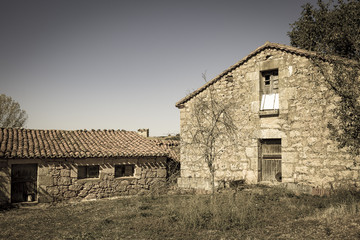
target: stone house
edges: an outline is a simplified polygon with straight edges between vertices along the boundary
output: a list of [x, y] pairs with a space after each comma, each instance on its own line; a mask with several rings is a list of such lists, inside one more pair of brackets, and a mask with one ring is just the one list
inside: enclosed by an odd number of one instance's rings
[[231, 110], [237, 132], [232, 148], [226, 148], [223, 153], [215, 162], [215, 184], [243, 181], [252, 184], [260, 183], [281, 184], [293, 189], [313, 193], [320, 192], [339, 187], [359, 187], [359, 161], [347, 153], [345, 149], [338, 149], [337, 143], [332, 140], [327, 125], [334, 119], [332, 112], [336, 107], [339, 99], [328, 86], [324, 78], [312, 63], [310, 57], [316, 57], [315, 53], [288, 46], [267, 42], [204, 85], [175, 104], [180, 110], [181, 151], [180, 155], [181, 169], [181, 176], [178, 180], [178, 186], [184, 188], [210, 190], [210, 173], [202, 155], [194, 145], [186, 144], [190, 139], [196, 119], [195, 106], [198, 99], [209, 99], [211, 93], [219, 102], [228, 103], [232, 106]]
[[164, 184], [168, 177], [168, 163], [172, 161], [169, 149], [135, 132], [120, 130], [77, 130], [73, 131], [59, 130], [41, 130], [0, 128], [0, 204], [32, 201], [37, 202], [50, 202], [54, 201], [91, 199], [136, 194], [150, 191], [160, 184]]

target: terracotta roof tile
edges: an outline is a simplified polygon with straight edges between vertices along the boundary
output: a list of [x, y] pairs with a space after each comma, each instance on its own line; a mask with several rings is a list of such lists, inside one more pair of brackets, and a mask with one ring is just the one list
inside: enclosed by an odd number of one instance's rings
[[169, 152], [154, 142], [141, 136], [136, 132], [120, 130], [76, 130], [72, 131], [64, 130], [40, 130], [11, 128], [0, 128], [0, 158], [56, 158], [73, 157], [77, 158], [92, 157], [137, 157], [142, 156], [146, 157], [163, 156], [168, 156]]
[[174, 160], [179, 162], [180, 160], [180, 156], [179, 158], [180, 152], [180, 141], [176, 140], [171, 140], [155, 139], [151, 139], [151, 141], [155, 143], [162, 149], [168, 153], [168, 157]]

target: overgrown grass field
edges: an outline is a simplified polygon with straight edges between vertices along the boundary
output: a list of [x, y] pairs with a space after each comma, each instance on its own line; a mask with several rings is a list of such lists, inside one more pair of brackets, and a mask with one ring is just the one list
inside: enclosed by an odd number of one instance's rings
[[360, 239], [360, 194], [345, 191], [341, 191], [327, 197], [302, 195], [298, 196], [279, 188], [257, 187], [240, 191], [227, 191], [213, 195], [178, 195], [140, 196], [109, 200], [103, 200], [73, 204], [65, 203], [54, 205], [39, 205], [31, 207], [4, 210], [0, 212], [0, 239]]

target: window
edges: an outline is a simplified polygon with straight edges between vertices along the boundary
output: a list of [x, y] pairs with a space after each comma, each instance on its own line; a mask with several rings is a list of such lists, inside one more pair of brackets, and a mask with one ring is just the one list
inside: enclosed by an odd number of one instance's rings
[[134, 164], [130, 164], [126, 165], [115, 165], [115, 177], [132, 177], [134, 176], [134, 172], [135, 166]]
[[99, 176], [99, 165], [95, 165], [91, 166], [79, 166], [78, 169], [78, 179], [91, 178], [98, 178]]
[[282, 159], [281, 154], [281, 139], [263, 139], [261, 140], [260, 141], [260, 155], [259, 153], [260, 160], [259, 164], [260, 168], [260, 181], [276, 181], [281, 182], [282, 180], [281, 159]]
[[277, 69], [275, 70], [265, 71], [261, 72], [261, 101], [260, 110], [278, 110], [279, 108], [279, 103], [278, 82], [278, 71]]

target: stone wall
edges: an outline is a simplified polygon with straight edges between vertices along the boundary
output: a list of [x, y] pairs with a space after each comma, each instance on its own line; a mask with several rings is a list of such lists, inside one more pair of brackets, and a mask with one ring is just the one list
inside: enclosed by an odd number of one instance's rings
[[[50, 159], [44, 160], [36, 159], [32, 160], [28, 159], [24, 159], [0, 161], [0, 176], [1, 180], [0, 191], [0, 203], [5, 203], [10, 202], [11, 196], [11, 165], [15, 164], [38, 163], [37, 184], [38, 192], [36, 201], [41, 202], [48, 202], [68, 200], [75, 201], [104, 198], [118, 196], [131, 195], [148, 192], [165, 183], [167, 178], [166, 161], [166, 157], [159, 157], [157, 158], [129, 158], [119, 159], [115, 158], [111, 159], [107, 158], [89, 159]], [[92, 178], [78, 179], [78, 166], [85, 166], [88, 165], [99, 165], [99, 178]], [[123, 164], [135, 164], [134, 177], [115, 177], [115, 165], [120, 165]]]
[[[226, 151], [215, 163], [216, 168], [215, 177], [217, 183], [227, 181], [244, 180], [248, 183], [257, 183], [262, 180], [259, 177], [259, 140], [264, 139], [281, 139], [282, 171], [282, 184], [292, 186], [306, 186], [323, 189], [338, 188], [343, 186], [360, 187], [359, 168], [354, 165], [360, 159], [354, 159], [343, 149], [337, 149], [337, 143], [331, 140], [327, 124], [333, 120], [332, 110], [337, 107], [336, 103], [339, 99], [328, 87], [324, 79], [306, 57], [274, 49], [265, 49], [248, 60], [243, 64], [230, 72], [214, 85], [216, 98], [225, 103], [231, 103], [234, 120], [238, 128], [238, 134], [236, 138], [236, 148]], [[209, 93], [205, 90], [187, 102], [180, 109], [181, 135], [182, 139], [181, 148], [181, 177], [178, 181], [179, 187], [187, 188], [210, 189], [210, 177], [208, 168], [198, 150], [187, 144], [194, 124], [194, 105], [199, 98], [209, 97]], [[279, 75], [279, 115], [260, 116], [260, 81], [261, 71], [271, 70], [278, 69]], [[227, 76], [232, 76], [231, 81], [227, 80]]]

